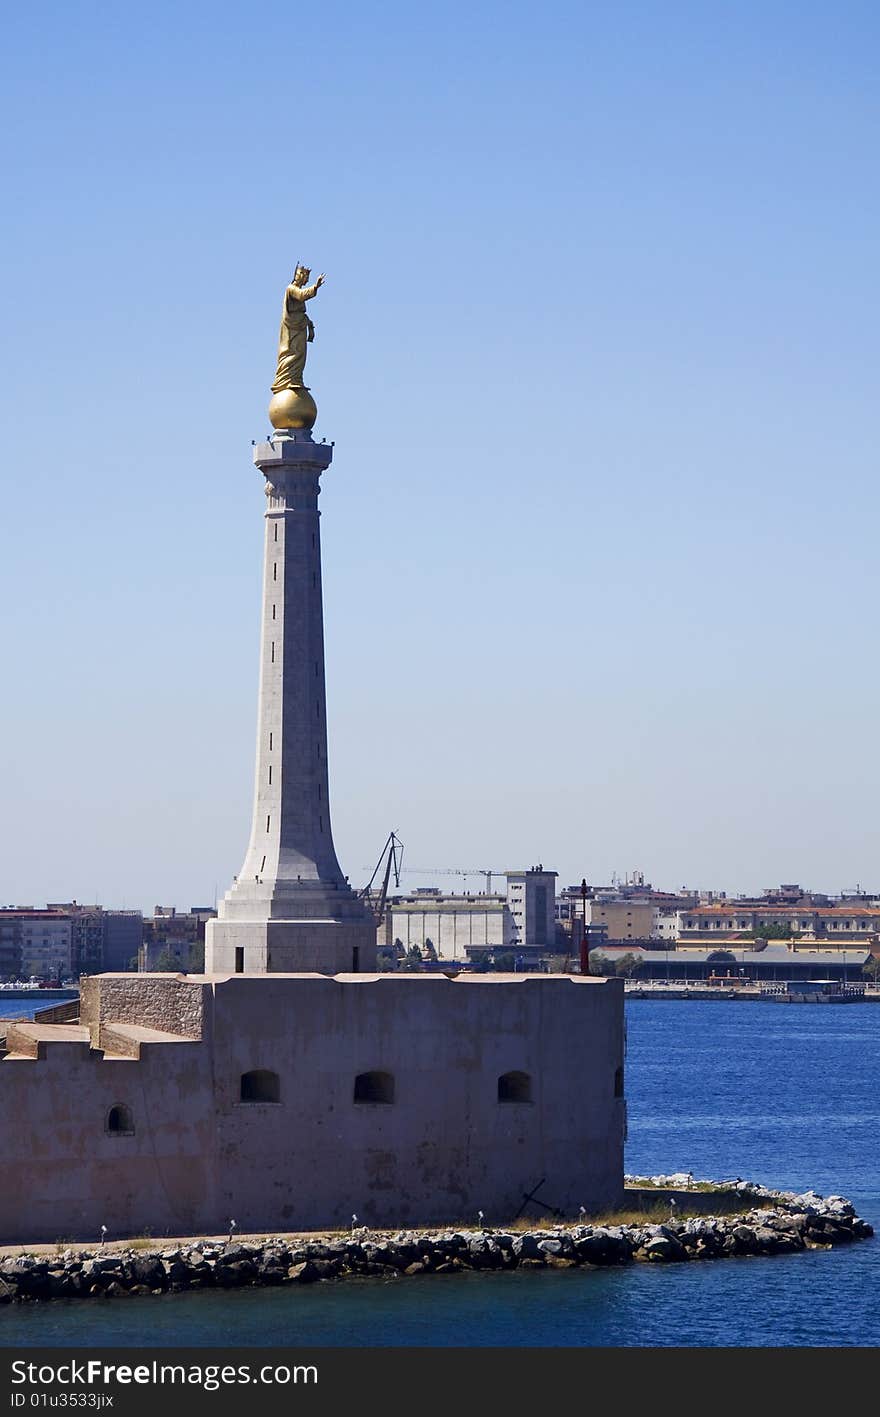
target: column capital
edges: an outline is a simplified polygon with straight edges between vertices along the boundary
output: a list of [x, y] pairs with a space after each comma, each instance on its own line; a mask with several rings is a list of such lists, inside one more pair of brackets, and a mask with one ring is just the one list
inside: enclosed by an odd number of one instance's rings
[[315, 443], [309, 430], [285, 430], [277, 432], [268, 440], [255, 443], [253, 454], [254, 463], [269, 479], [280, 470], [311, 472], [319, 474], [329, 466], [333, 456], [333, 443]]

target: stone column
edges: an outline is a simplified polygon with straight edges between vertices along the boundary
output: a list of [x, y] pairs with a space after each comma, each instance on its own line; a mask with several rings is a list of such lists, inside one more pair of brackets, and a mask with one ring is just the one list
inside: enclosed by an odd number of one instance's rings
[[314, 442], [308, 429], [278, 431], [254, 449], [254, 461], [266, 477], [267, 500], [261, 660], [254, 809], [251, 836], [242, 870], [219, 906], [218, 918], [206, 925], [206, 972], [343, 972], [376, 969], [376, 931], [372, 916], [345, 881], [332, 842], [329, 807], [321, 568], [318, 499], [320, 474], [331, 464], [332, 447]]

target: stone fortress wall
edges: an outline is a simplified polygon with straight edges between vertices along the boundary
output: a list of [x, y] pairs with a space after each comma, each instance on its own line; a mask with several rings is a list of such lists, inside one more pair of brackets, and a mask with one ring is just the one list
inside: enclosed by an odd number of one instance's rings
[[109, 1236], [225, 1233], [233, 1218], [240, 1233], [347, 1227], [355, 1213], [361, 1223], [390, 1226], [458, 1222], [504, 1223], [516, 1216], [525, 1194], [543, 1180], [539, 1196], [567, 1215], [613, 1207], [622, 1201], [625, 1120], [623, 988], [620, 980], [573, 976], [315, 975], [99, 975], [83, 979], [80, 1024], [11, 1023], [0, 1067], [0, 1243], [93, 1239], [105, 1224]]

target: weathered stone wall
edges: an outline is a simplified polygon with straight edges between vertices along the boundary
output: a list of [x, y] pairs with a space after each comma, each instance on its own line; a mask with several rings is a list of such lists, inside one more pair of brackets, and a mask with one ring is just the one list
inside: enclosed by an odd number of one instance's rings
[[[161, 1226], [199, 1227], [213, 1182], [213, 1127], [210, 1109], [211, 1084], [209, 1051], [197, 1043], [183, 1042], [142, 1047], [140, 1061], [103, 1059], [85, 1043], [41, 1044], [42, 1059], [6, 1057], [0, 1064], [0, 1133], [4, 1140], [0, 1169], [0, 1237], [1, 1241], [98, 1237], [102, 1223], [113, 1233], [132, 1235]], [[135, 1129], [134, 1135], [111, 1135], [106, 1128], [111, 1107], [130, 1107]]]
[[[473, 1219], [479, 1211], [499, 1222], [511, 1219], [541, 1179], [540, 1199], [568, 1215], [619, 1205], [623, 1186], [623, 993], [621, 981], [555, 976], [303, 975], [178, 977], [96, 976], [84, 982], [83, 1011], [93, 1042], [41, 1042], [39, 1058], [8, 1057], [0, 1062], [0, 1242], [93, 1237], [104, 1223], [113, 1234], [222, 1233], [232, 1216], [242, 1230], [263, 1231], [345, 1226], [354, 1212], [368, 1224], [426, 1224]], [[96, 1044], [113, 1049], [115, 1023], [139, 1024], [181, 1035], [180, 1041], [143, 1041], [125, 1057], [104, 1056]], [[393, 1102], [355, 1100], [355, 1077], [377, 1071], [393, 1077]], [[242, 1075], [259, 1070], [276, 1075], [279, 1101], [242, 1101]], [[530, 1100], [499, 1101], [498, 1078], [513, 1071], [529, 1076]], [[131, 1109], [133, 1134], [111, 1136], [106, 1127], [114, 1105]]]
[[204, 981], [199, 976], [107, 974], [82, 978], [80, 1019], [92, 1032], [93, 1046], [101, 1047], [100, 1029], [104, 1021], [135, 1023], [195, 1039], [202, 1037]]
[[[292, 1228], [345, 1224], [353, 1212], [369, 1223], [425, 1223], [490, 1212], [512, 1217], [530, 1189], [545, 1177], [542, 1199], [572, 1214], [580, 1204], [617, 1204], [622, 1191], [623, 1100], [615, 1097], [615, 1073], [623, 1062], [622, 993], [566, 977], [511, 976], [500, 978], [383, 975], [368, 979], [276, 980], [278, 1007], [267, 1013], [263, 980], [237, 976], [215, 990], [214, 1055], [218, 1148], [225, 1161], [219, 1181], [225, 1209], [240, 1221], [246, 1204], [255, 1228], [271, 1223], [264, 1198], [274, 1196], [276, 1223]], [[254, 1068], [275, 1068], [281, 1080], [281, 1104], [241, 1105], [235, 1093], [241, 1073]], [[394, 1076], [394, 1104], [353, 1102], [355, 1075], [377, 1069]], [[498, 1103], [498, 1078], [511, 1070], [526, 1072], [532, 1080], [532, 1102]], [[254, 1157], [259, 1156], [262, 1191], [253, 1188]]]

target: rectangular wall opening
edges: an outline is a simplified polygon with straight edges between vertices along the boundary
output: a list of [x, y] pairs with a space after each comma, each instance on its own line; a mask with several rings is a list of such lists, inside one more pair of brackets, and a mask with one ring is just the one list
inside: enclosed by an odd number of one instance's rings
[[244, 973], [244, 947], [235, 947], [235, 973], [240, 974]]

